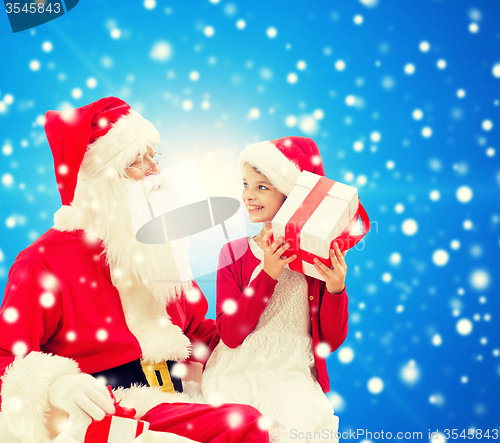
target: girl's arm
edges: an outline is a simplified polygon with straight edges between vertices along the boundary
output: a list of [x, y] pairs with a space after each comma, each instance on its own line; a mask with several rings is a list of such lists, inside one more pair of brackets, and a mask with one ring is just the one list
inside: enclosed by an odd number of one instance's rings
[[347, 251], [341, 252], [337, 243], [334, 243], [334, 247], [330, 251], [330, 256], [333, 268], [329, 268], [317, 259], [315, 259], [315, 267], [324, 278], [325, 282], [320, 283], [319, 291], [320, 295], [319, 328], [319, 333], [320, 341], [328, 343], [331, 348], [331, 352], [335, 351], [343, 342], [347, 336], [348, 324], [348, 299], [345, 287], [345, 280], [347, 269], [347, 265], [345, 261], [345, 255]]
[[274, 291], [277, 281], [272, 278], [262, 269], [247, 288], [243, 280], [242, 269], [234, 262], [228, 243], [222, 249], [220, 254], [217, 281], [216, 323], [219, 335], [224, 343], [231, 348], [235, 348], [241, 344], [248, 334], [252, 332]]
[[339, 294], [331, 294], [327, 291], [325, 283], [321, 281], [320, 292], [321, 290], [319, 313], [319, 337], [321, 342], [326, 342], [331, 348], [331, 352], [335, 351], [344, 341], [347, 335], [348, 329], [348, 319], [349, 315], [348, 308], [348, 296], [345, 289]]

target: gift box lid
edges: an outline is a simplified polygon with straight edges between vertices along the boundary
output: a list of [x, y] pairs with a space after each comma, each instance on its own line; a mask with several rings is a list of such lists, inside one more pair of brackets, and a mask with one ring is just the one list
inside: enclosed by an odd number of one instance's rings
[[[324, 258], [328, 258], [331, 242], [343, 232], [358, 209], [358, 194], [356, 188], [309, 172], [304, 170], [297, 180], [292, 191], [272, 221], [275, 236], [285, 236], [285, 228], [299, 208], [303, 205], [304, 201], [309, 195], [320, 179], [331, 182], [332, 187], [312, 214], [307, 214], [308, 219], [301, 229], [300, 241], [302, 249]], [[307, 211], [306, 207], [301, 208]]]
[[[348, 203], [349, 205], [349, 216], [352, 218], [357, 210], [358, 204], [358, 192], [357, 188], [324, 177], [323, 179], [332, 182], [333, 186], [329, 191], [327, 195]], [[316, 174], [311, 173], [307, 171], [303, 171], [295, 182], [296, 187], [301, 186], [308, 189], [312, 189], [322, 177]]]

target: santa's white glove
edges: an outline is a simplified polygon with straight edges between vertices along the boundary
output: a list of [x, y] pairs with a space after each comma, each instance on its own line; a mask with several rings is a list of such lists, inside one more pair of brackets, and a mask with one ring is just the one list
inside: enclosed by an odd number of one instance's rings
[[98, 421], [103, 419], [106, 414], [115, 414], [115, 409], [109, 393], [106, 387], [91, 375], [81, 373], [79, 374], [66, 375], [58, 378], [52, 383], [49, 389], [49, 399], [51, 404], [56, 407], [63, 410], [87, 426], [91, 424], [93, 418]]

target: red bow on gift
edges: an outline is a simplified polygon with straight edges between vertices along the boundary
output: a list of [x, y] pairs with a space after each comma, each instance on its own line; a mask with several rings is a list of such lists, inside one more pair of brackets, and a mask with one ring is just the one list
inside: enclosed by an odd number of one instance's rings
[[119, 401], [117, 401], [110, 386], [106, 386], [115, 407], [115, 413], [112, 415], [106, 414], [104, 418], [99, 421], [95, 420], [85, 429], [81, 429], [81, 425], [78, 421], [78, 426], [72, 425], [70, 434], [78, 441], [82, 441], [85, 443], [130, 443], [136, 438], [148, 430], [149, 423], [135, 419], [136, 411], [134, 408], [129, 408], [121, 406]]
[[126, 418], [130, 418], [134, 419], [136, 414], [136, 410], [133, 408], [129, 408], [121, 406], [120, 405], [121, 399], [120, 401], [116, 401], [116, 399], [113, 393], [112, 388], [112, 387], [108, 385], [107, 387], [114, 405], [116, 411], [114, 415], [120, 417]]
[[[129, 435], [130, 439], [126, 443], [138, 436], [144, 431], [144, 422], [135, 420], [136, 410], [132, 408], [123, 407], [119, 404], [121, 400], [117, 402], [112, 390], [111, 386], [108, 385], [107, 387], [116, 411], [112, 416], [108, 415], [101, 421], [93, 421], [92, 423], [87, 429], [85, 436], [85, 443], [108, 443], [116, 441], [116, 435], [110, 433], [111, 431], [111, 423], [115, 418], [132, 420], [132, 422], [136, 423], [136, 426]], [[123, 439], [123, 435], [120, 431], [121, 438]]]

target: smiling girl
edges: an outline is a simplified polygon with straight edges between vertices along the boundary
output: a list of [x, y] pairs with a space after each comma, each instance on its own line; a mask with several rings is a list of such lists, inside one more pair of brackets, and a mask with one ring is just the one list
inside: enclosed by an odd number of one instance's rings
[[296, 440], [298, 435], [309, 436], [317, 441], [336, 441], [339, 420], [324, 393], [330, 391], [325, 356], [339, 347], [347, 336], [348, 318], [348, 299], [344, 285], [347, 267], [342, 253], [337, 246], [331, 250], [332, 269], [317, 260], [315, 267], [325, 279], [325, 282], [288, 269], [288, 264], [297, 257], [282, 257], [289, 245], [282, 237], [271, 243], [272, 220], [288, 196], [300, 172], [304, 170], [325, 176], [319, 150], [312, 139], [301, 137], [288, 137], [277, 140], [249, 145], [240, 156], [240, 168], [243, 178], [242, 197], [252, 222], [263, 223], [263, 229], [256, 237], [242, 238], [226, 244], [221, 251], [217, 277], [217, 328], [221, 340], [208, 361], [202, 380], [202, 390], [206, 401], [210, 403], [238, 402], [253, 405], [263, 414], [270, 429], [270, 442], [283, 442]]

